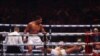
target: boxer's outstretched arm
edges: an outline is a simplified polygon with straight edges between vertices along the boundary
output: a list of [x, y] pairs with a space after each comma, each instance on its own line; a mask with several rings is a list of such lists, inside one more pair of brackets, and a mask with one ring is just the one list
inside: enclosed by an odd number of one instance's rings
[[81, 49], [81, 46], [78, 46], [76, 45], [68, 49], [66, 49], [66, 53], [70, 53], [74, 51], [77, 51]]

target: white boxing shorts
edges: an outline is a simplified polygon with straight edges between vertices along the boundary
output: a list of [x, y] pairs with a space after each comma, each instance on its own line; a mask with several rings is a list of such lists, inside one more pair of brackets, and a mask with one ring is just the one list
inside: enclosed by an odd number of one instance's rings
[[[27, 43], [28, 45], [41, 44], [42, 42], [39, 36], [35, 35], [31, 36], [28, 37], [28, 42]], [[36, 48], [39, 48], [43, 46], [41, 46], [36, 46]]]

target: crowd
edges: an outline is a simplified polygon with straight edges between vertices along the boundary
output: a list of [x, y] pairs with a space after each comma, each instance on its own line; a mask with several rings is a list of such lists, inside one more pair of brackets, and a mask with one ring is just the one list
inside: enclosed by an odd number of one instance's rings
[[[47, 0], [42, 1], [38, 0], [40, 1], [23, 1], [25, 2], [21, 1], [1, 1], [0, 10], [0, 20], [1, 18], [0, 22], [3, 23], [8, 23], [21, 24], [25, 24], [29, 22], [30, 21], [32, 20], [30, 18], [36, 15], [38, 15], [42, 16], [44, 20], [43, 24], [98, 24], [100, 20], [99, 21], [100, 16], [99, 18], [100, 6], [99, 1], [79, 1], [81, 0], [75, 1], [66, 1], [64, 0], [60, 1], [61, 0], [55, 1], [57, 0], [45, 1]], [[55, 21], [56, 19], [56, 23]], [[17, 21], [14, 21], [15, 20]]]

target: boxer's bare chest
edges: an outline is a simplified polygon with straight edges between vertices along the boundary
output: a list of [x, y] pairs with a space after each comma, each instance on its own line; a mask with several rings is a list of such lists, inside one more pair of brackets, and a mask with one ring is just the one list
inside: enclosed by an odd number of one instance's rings
[[39, 32], [41, 30], [41, 26], [40, 25], [32, 24], [31, 26], [31, 30], [34, 32]]

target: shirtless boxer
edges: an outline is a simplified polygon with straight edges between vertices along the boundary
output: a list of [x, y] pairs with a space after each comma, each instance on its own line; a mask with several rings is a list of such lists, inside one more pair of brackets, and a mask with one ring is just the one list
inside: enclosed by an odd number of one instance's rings
[[[34, 34], [38, 34], [41, 30], [42, 33], [46, 34], [46, 33], [41, 23], [42, 23], [42, 17], [38, 16], [37, 16], [33, 18], [33, 21], [29, 22], [26, 28], [25, 27], [24, 33]], [[29, 44], [28, 47], [28, 53], [32, 53], [32, 48], [33, 50], [32, 46], [33, 47], [32, 45], [38, 43], [42, 43], [42, 42], [39, 36], [35, 35], [31, 36], [29, 36], [28, 39], [27, 44]], [[25, 40], [26, 40], [26, 39], [25, 38]]]
[[51, 48], [47, 48], [47, 52], [50, 52], [51, 54], [51, 56], [66, 56], [66, 55], [71, 53], [75, 51], [81, 50], [82, 47], [77, 45], [74, 46], [70, 48], [64, 49], [64, 43], [65, 42], [61, 41], [57, 44], [60, 44], [53, 49]]

